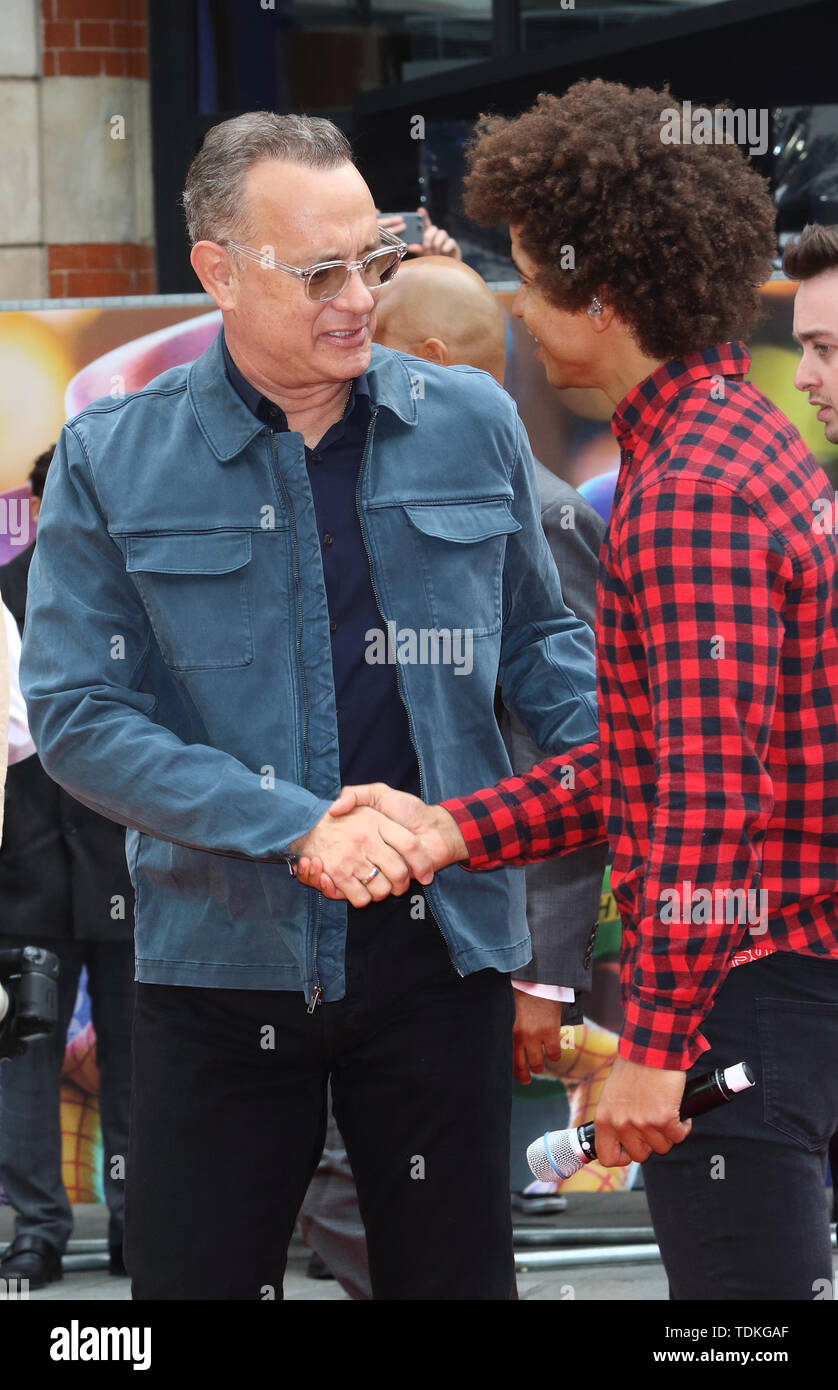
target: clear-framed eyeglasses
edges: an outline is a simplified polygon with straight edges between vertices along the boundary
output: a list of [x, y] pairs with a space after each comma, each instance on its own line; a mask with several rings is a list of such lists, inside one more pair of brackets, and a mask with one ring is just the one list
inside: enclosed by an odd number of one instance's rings
[[392, 280], [407, 250], [407, 245], [385, 229], [379, 227], [379, 234], [385, 244], [366, 255], [362, 260], [349, 262], [337, 260], [319, 263], [306, 268], [295, 267], [281, 262], [262, 251], [228, 240], [219, 243], [247, 258], [257, 262], [265, 268], [294, 275], [303, 281], [307, 298], [320, 303], [336, 298], [344, 291], [354, 270], [359, 270], [366, 287], [376, 289]]

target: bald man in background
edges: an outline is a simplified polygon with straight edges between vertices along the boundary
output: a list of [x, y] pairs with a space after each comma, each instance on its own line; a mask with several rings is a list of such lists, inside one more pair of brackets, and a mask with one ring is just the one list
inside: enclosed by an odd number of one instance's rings
[[[526, 868], [527, 917], [533, 945], [533, 960], [515, 976], [514, 1073], [517, 1080], [528, 1085], [532, 1073], [544, 1072], [544, 1058], [561, 1059], [561, 1023], [582, 1020], [575, 1007], [575, 991], [590, 990], [592, 958], [607, 845], [600, 843]], [[384, 346], [442, 366], [465, 364], [487, 372], [503, 385], [506, 359], [506, 316], [499, 300], [479, 274], [461, 261], [445, 256], [427, 256], [402, 264], [398, 275], [380, 291], [374, 340]], [[303, 1238], [327, 1266], [320, 1277], [333, 1273], [354, 1299], [371, 1298], [364, 1232], [346, 1152], [330, 1111], [324, 1154], [299, 1214]], [[542, 524], [559, 572], [565, 603], [593, 629], [599, 549], [605, 529], [604, 522], [577, 491], [536, 461]], [[544, 757], [515, 715], [496, 698], [496, 712], [514, 773], [524, 773]]]
[[[384, 346], [442, 365], [466, 364], [488, 372], [503, 386], [506, 356], [506, 316], [496, 296], [479, 274], [461, 261], [443, 256], [428, 256], [403, 263], [397, 276], [385, 287], [379, 299], [375, 340]], [[575, 491], [561, 484], [578, 503], [583, 501]]]

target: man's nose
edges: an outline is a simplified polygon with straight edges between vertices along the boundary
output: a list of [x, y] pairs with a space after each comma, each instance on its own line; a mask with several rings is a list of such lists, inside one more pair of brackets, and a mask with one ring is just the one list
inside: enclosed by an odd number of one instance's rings
[[801, 391], [808, 391], [814, 389], [818, 383], [819, 378], [815, 370], [815, 365], [808, 353], [804, 351], [796, 370], [794, 377], [794, 386]]
[[511, 314], [515, 317], [519, 318], [523, 318], [523, 286], [520, 284], [514, 295], [510, 310]]
[[356, 269], [351, 272], [347, 283], [340, 295], [335, 298], [334, 304], [348, 312], [361, 313], [365, 314], [370, 312], [375, 303], [375, 299], [369, 287], [364, 283], [361, 272]]

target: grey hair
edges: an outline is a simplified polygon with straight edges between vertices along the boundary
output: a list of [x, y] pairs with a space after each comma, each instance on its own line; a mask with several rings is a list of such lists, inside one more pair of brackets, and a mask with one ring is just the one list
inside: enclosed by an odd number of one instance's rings
[[329, 169], [354, 160], [350, 144], [343, 132], [332, 122], [325, 118], [291, 114], [278, 115], [268, 111], [256, 111], [243, 114], [212, 127], [206, 135], [201, 149], [190, 164], [182, 197], [191, 245], [202, 240], [221, 241], [247, 239], [250, 234], [247, 227], [248, 212], [244, 195], [244, 178], [254, 165], [266, 159], [284, 160], [308, 167]]

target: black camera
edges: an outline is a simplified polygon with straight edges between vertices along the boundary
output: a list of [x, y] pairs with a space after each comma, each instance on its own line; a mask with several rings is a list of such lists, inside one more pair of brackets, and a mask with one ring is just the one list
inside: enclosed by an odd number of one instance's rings
[[23, 1055], [29, 1042], [51, 1035], [56, 1027], [58, 1012], [58, 991], [59, 961], [54, 953], [38, 947], [29, 946], [21, 948], [0, 950], [0, 1060]]

